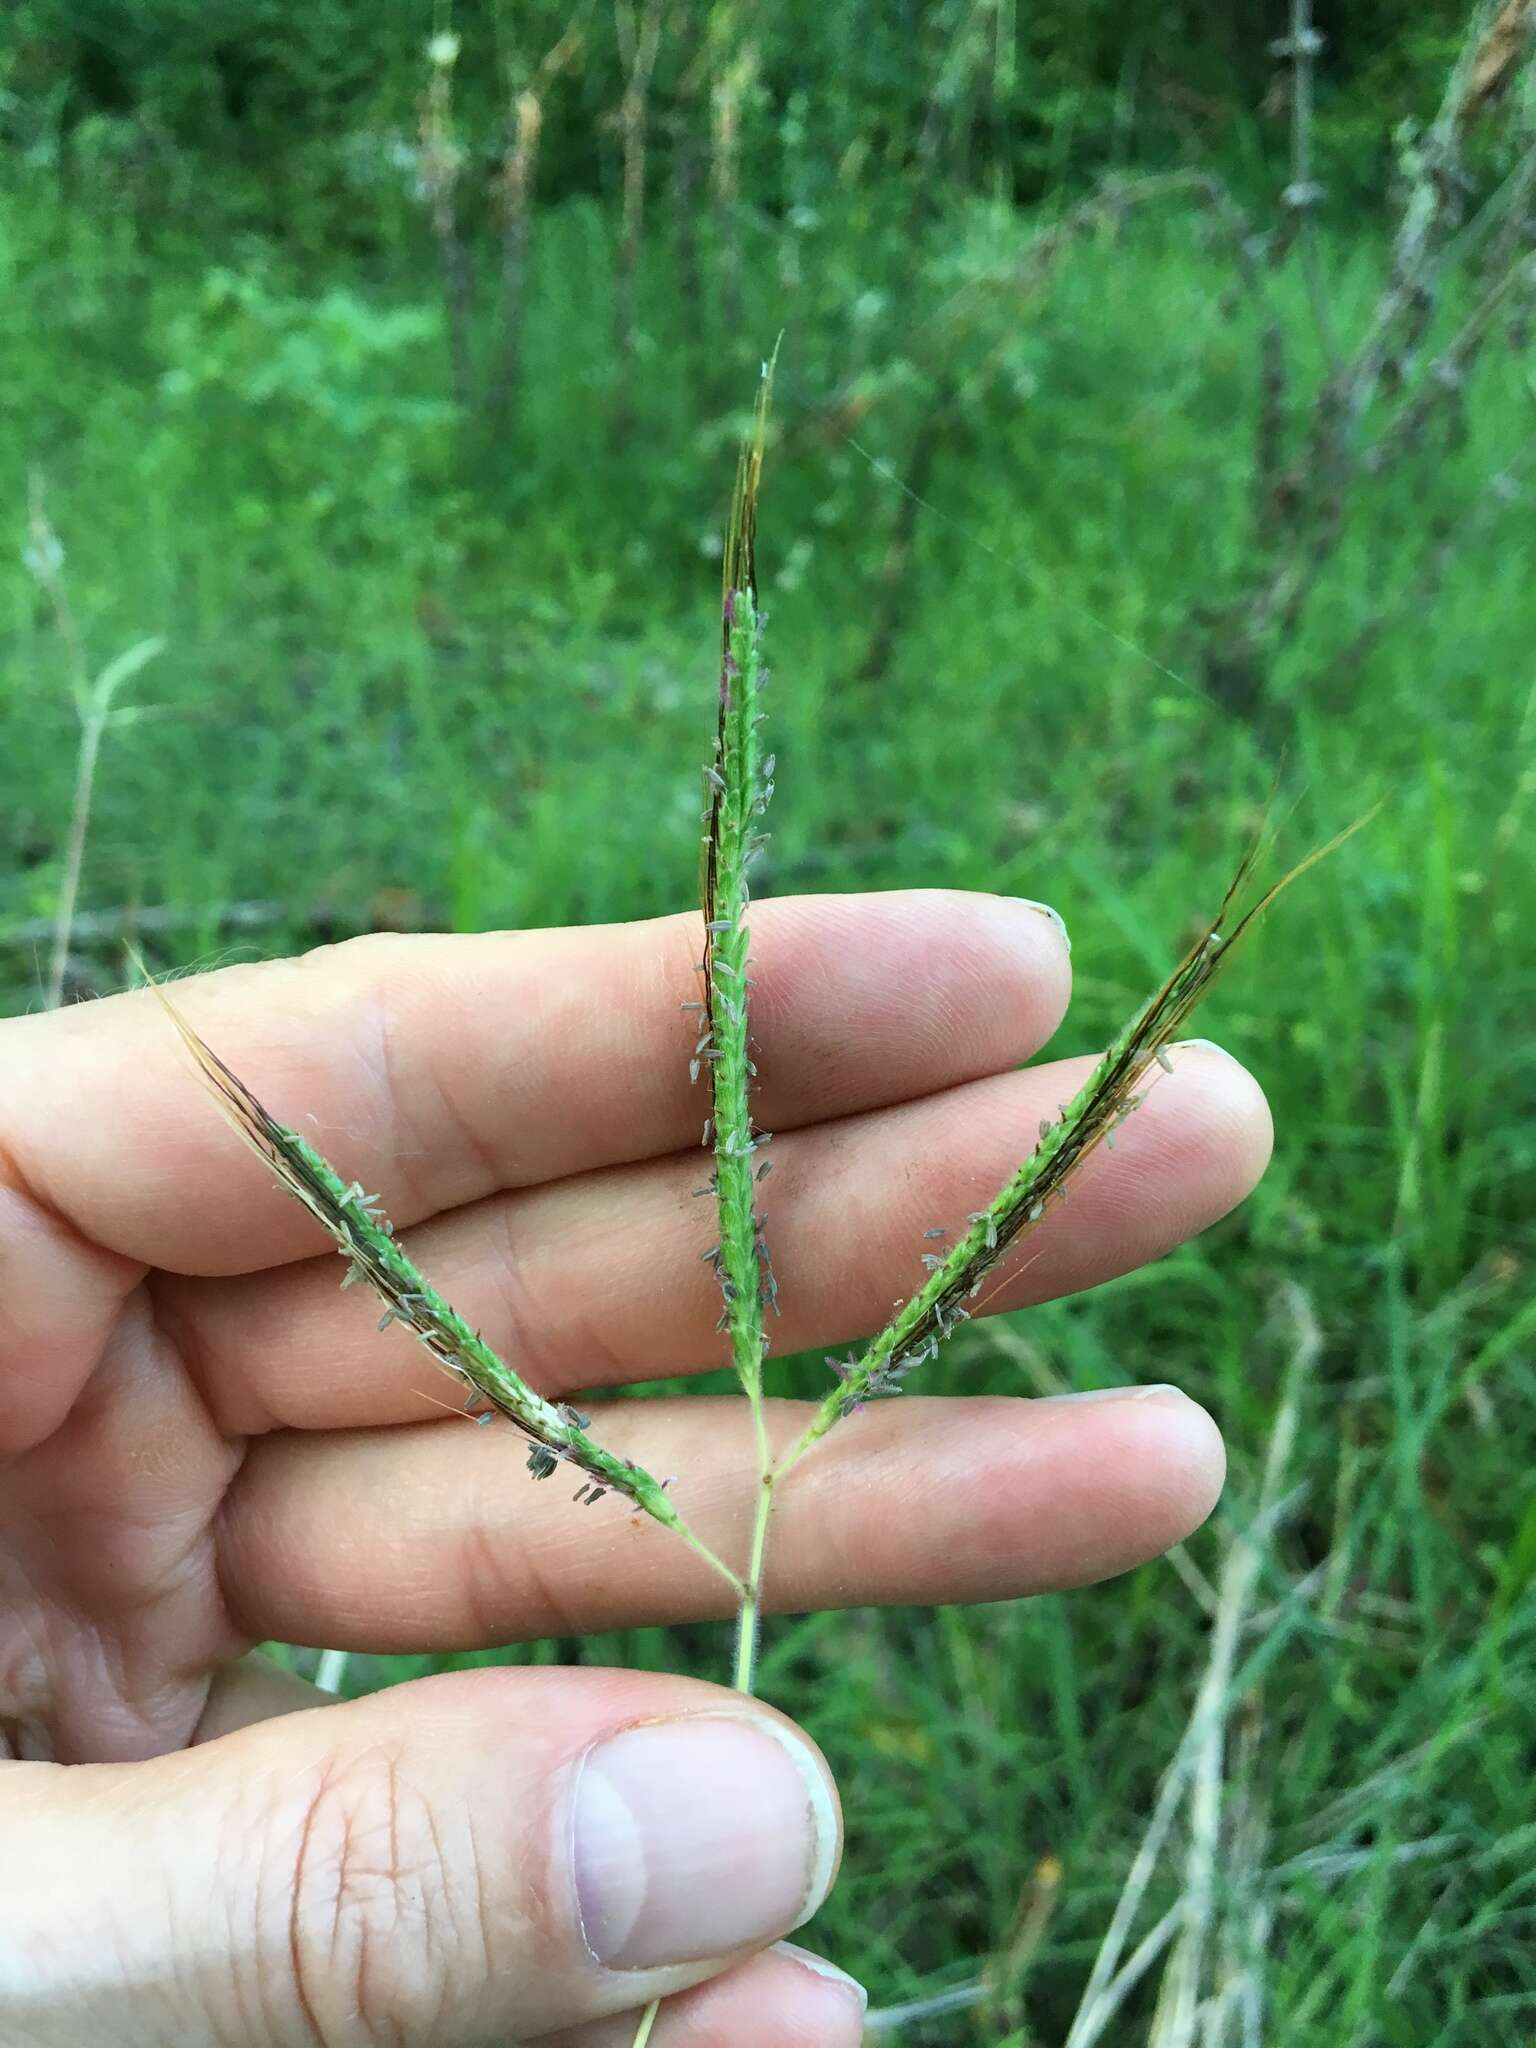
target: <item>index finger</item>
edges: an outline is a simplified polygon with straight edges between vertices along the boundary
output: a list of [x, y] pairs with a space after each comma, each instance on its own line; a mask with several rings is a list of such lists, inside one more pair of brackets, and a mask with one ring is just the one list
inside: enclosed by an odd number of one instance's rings
[[[695, 914], [626, 925], [543, 932], [365, 938], [292, 960], [224, 970], [181, 984], [175, 998], [191, 1024], [280, 1120], [298, 1129], [403, 1226], [487, 1195], [700, 1143], [707, 1089], [689, 1086], [688, 1064], [697, 1028], [699, 920]], [[752, 912], [758, 1121], [780, 1129], [895, 1103], [1009, 1067], [1038, 1049], [1064, 1012], [1069, 980], [1065, 942], [1051, 916], [1023, 900], [948, 890], [785, 899]], [[159, 1006], [143, 992], [8, 1023], [0, 1075], [0, 1148], [28, 1193], [93, 1241], [136, 1260], [187, 1274], [245, 1272], [314, 1252], [315, 1228], [299, 1208], [265, 1187], [208, 1102]]]

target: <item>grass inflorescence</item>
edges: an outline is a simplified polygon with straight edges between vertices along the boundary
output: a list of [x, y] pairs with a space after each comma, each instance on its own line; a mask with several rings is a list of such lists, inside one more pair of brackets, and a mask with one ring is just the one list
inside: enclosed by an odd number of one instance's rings
[[709, 1067], [712, 1107], [705, 1137], [712, 1140], [719, 1239], [711, 1254], [723, 1295], [721, 1326], [729, 1335], [732, 1364], [752, 1410], [759, 1483], [739, 1620], [734, 1684], [750, 1691], [754, 1678], [768, 1524], [772, 1508], [773, 1464], [764, 1408], [765, 1309], [778, 1304], [758, 1195], [771, 1163], [758, 1156], [770, 1136], [754, 1120], [750, 1098], [757, 1070], [751, 1054], [748, 908], [750, 865], [764, 843], [759, 824], [773, 793], [774, 760], [761, 747], [765, 683], [755, 554], [757, 515], [774, 364], [764, 364], [751, 434], [739, 456], [723, 557], [721, 670], [713, 759], [705, 771], [706, 793], [701, 868], [705, 1029], [694, 1055]]
[[765, 1342], [764, 1309], [776, 1293], [757, 1205], [757, 1190], [769, 1164], [755, 1156], [770, 1135], [757, 1128], [750, 1106], [751, 1086], [756, 1077], [750, 1037], [750, 939], [745, 920], [750, 898], [749, 867], [764, 842], [759, 826], [772, 794], [774, 763], [761, 747], [762, 693], [768, 680], [761, 653], [762, 630], [754, 558], [757, 496], [762, 463], [771, 372], [765, 368], [752, 440], [741, 454], [724, 559], [723, 635], [717, 732], [712, 763], [707, 767], [701, 886], [704, 926], [702, 1031], [694, 1050], [692, 1075], [709, 1075], [712, 1111], [705, 1130], [712, 1142], [720, 1238], [712, 1259], [719, 1274], [734, 1367], [748, 1391], [760, 1381]]
[[839, 1382], [779, 1469], [784, 1472], [841, 1420], [857, 1413], [870, 1398], [898, 1393], [905, 1375], [937, 1356], [941, 1343], [965, 1320], [992, 1270], [1016, 1242], [1043, 1220], [1051, 1202], [1065, 1200], [1068, 1181], [1100, 1144], [1113, 1148], [1115, 1133], [1140, 1105], [1154, 1068], [1172, 1071], [1169, 1048], [1239, 944], [1284, 889], [1360, 827], [1356, 823], [1318, 849], [1243, 909], [1239, 908], [1261, 850], [1258, 838], [1249, 846], [1213, 919], [1194, 940], [1165, 982], [1116, 1035], [1077, 1094], [1039, 1127], [1039, 1142], [990, 1203], [967, 1218], [967, 1227], [946, 1253], [930, 1251], [923, 1255], [931, 1277], [857, 1357], [827, 1360]]
[[1080, 1091], [1040, 1128], [1038, 1145], [946, 1250], [923, 1253], [930, 1277], [857, 1356], [828, 1361], [838, 1380], [790, 1451], [774, 1459], [765, 1414], [766, 1312], [778, 1304], [759, 1197], [770, 1164], [759, 1156], [770, 1135], [755, 1122], [751, 1098], [756, 1075], [750, 1017], [749, 868], [763, 843], [761, 820], [773, 793], [774, 759], [762, 746], [764, 669], [756, 558], [757, 522], [773, 364], [764, 363], [751, 433], [741, 450], [724, 549], [721, 662], [713, 758], [706, 768], [701, 865], [703, 999], [689, 1006], [701, 1025], [689, 1063], [693, 1081], [707, 1074], [711, 1106], [703, 1137], [712, 1150], [718, 1240], [704, 1255], [718, 1275], [732, 1365], [750, 1405], [758, 1456], [758, 1485], [748, 1560], [741, 1575], [700, 1542], [653, 1475], [595, 1442], [576, 1408], [540, 1397], [429, 1283], [403, 1251], [377, 1201], [276, 1118], [167, 1002], [178, 1029], [230, 1121], [280, 1182], [317, 1219], [348, 1263], [342, 1286], [365, 1282], [384, 1305], [380, 1329], [399, 1322], [462, 1388], [478, 1422], [502, 1415], [529, 1440], [528, 1471], [541, 1481], [567, 1465], [584, 1475], [576, 1499], [591, 1506], [614, 1492], [681, 1537], [732, 1585], [739, 1601], [735, 1686], [753, 1688], [769, 1528], [776, 1484], [839, 1423], [857, 1414], [870, 1399], [899, 1392], [906, 1375], [936, 1357], [1001, 1259], [1065, 1197], [1073, 1174], [1138, 1108], [1154, 1065], [1172, 1069], [1167, 1050], [1246, 934], [1286, 886], [1358, 828], [1353, 825], [1244, 907], [1263, 835], [1252, 841], [1217, 911], [1165, 981], [1116, 1035]]
[[[759, 1473], [748, 1555], [739, 1571], [704, 1544], [681, 1517], [662, 1481], [594, 1441], [576, 1408], [542, 1398], [429, 1283], [403, 1251], [377, 1201], [275, 1117], [173, 1009], [176, 1025], [227, 1117], [284, 1188], [307, 1207], [348, 1263], [342, 1285], [366, 1284], [383, 1305], [380, 1328], [399, 1322], [458, 1384], [478, 1422], [504, 1417], [528, 1440], [528, 1472], [540, 1481], [569, 1466], [583, 1477], [575, 1499], [592, 1505], [615, 1493], [680, 1537], [731, 1585], [739, 1614], [733, 1684], [754, 1689], [769, 1534], [778, 1483], [835, 1428], [939, 1354], [1005, 1256], [1063, 1200], [1074, 1175], [1138, 1108], [1157, 1068], [1172, 1070], [1169, 1049], [1236, 949], [1282, 890], [1358, 828], [1353, 825], [1269, 888], [1256, 891], [1255, 872], [1265, 833], [1255, 835], [1218, 909], [1163, 982], [1113, 1037], [1080, 1090], [1039, 1128], [1038, 1142], [995, 1195], [952, 1239], [944, 1226], [927, 1232], [927, 1280], [858, 1355], [829, 1362], [838, 1380], [786, 1454], [775, 1458], [767, 1424], [764, 1381], [768, 1315], [778, 1304], [761, 1203], [769, 1134], [755, 1120], [752, 1101], [757, 1072], [751, 1023], [750, 866], [763, 845], [762, 819], [774, 790], [774, 759], [763, 747], [763, 620], [755, 544], [773, 365], [765, 363], [750, 435], [741, 451], [724, 549], [721, 659], [713, 755], [706, 769], [701, 861], [702, 997], [686, 1006], [696, 1019], [690, 1078], [707, 1081], [710, 1109], [704, 1125], [719, 1238], [705, 1254], [719, 1280], [730, 1361], [750, 1407]], [[654, 2004], [642, 2017], [636, 2048], [648, 2038], [657, 2016]]]
[[633, 1461], [605, 1449], [586, 1433], [586, 1420], [569, 1404], [544, 1400], [448, 1303], [405, 1254], [375, 1196], [343, 1178], [311, 1144], [278, 1121], [167, 1001], [175, 1025], [230, 1123], [278, 1181], [322, 1226], [348, 1264], [341, 1285], [367, 1284], [383, 1305], [380, 1331], [397, 1322], [416, 1337], [436, 1365], [458, 1382], [466, 1395], [466, 1414], [478, 1409], [475, 1420], [488, 1423], [499, 1413], [529, 1440], [527, 1470], [535, 1480], [547, 1480], [564, 1466], [584, 1475], [575, 1499], [593, 1506], [611, 1491], [684, 1539], [734, 1586], [736, 1576], [691, 1532], [659, 1481]]

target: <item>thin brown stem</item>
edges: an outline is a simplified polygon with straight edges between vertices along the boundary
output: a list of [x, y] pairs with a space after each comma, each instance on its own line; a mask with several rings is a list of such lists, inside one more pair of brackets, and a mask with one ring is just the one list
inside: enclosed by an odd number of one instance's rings
[[533, 235], [535, 184], [547, 93], [562, 71], [579, 57], [582, 45], [582, 21], [572, 22], [523, 84], [510, 95], [508, 138], [501, 166], [500, 195], [502, 218], [501, 259], [501, 361], [489, 404], [503, 418], [516, 409], [522, 374], [522, 349], [528, 297], [528, 276]]
[[621, 228], [614, 277], [614, 316], [620, 380], [617, 426], [625, 430], [629, 418], [631, 366], [637, 343], [637, 292], [645, 213], [649, 95], [664, 26], [665, 0], [614, 0], [614, 18], [625, 78], [618, 116], [623, 161]]
[[471, 321], [473, 286], [469, 256], [459, 226], [455, 196], [459, 170], [459, 150], [454, 133], [452, 76], [458, 53], [458, 38], [442, 31], [433, 37], [428, 54], [431, 67], [421, 113], [421, 172], [443, 273], [444, 300], [454, 395], [461, 408], [469, 408], [474, 390]]
[[142, 641], [121, 654], [93, 680], [63, 578], [63, 548], [46, 515], [41, 477], [35, 474], [31, 480], [26, 563], [48, 597], [66, 654], [72, 694], [80, 727], [70, 819], [66, 835], [59, 891], [51, 926], [50, 965], [45, 999], [48, 1009], [59, 1007], [67, 974], [102, 740], [113, 720], [115, 699], [119, 689], [162, 649], [159, 638]]
[[1297, 233], [1302, 265], [1314, 323], [1330, 369], [1337, 364], [1339, 353], [1336, 330], [1326, 288], [1315, 228], [1315, 210], [1324, 193], [1315, 176], [1313, 152], [1315, 60], [1324, 43], [1312, 20], [1312, 0], [1291, 0], [1288, 48], [1291, 64], [1291, 180], [1284, 197], [1298, 216]]

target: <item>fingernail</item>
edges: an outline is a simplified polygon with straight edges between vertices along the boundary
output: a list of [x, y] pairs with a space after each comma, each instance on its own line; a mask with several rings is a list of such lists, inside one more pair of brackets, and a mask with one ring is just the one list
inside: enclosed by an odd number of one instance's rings
[[1038, 1397], [1034, 1405], [1067, 1404], [1084, 1404], [1102, 1401], [1137, 1401], [1157, 1397], [1175, 1396], [1180, 1399], [1186, 1398], [1180, 1389], [1168, 1383], [1156, 1383], [1147, 1385], [1111, 1386]]
[[868, 2009], [868, 1991], [852, 1977], [822, 1957], [789, 1942], [776, 1943], [774, 1953], [785, 1956], [821, 1978], [851, 1993], [857, 2001], [861, 2014]]
[[1227, 1049], [1213, 1041], [1203, 1038], [1190, 1038], [1176, 1043], [1173, 1049], [1185, 1048], [1202, 1050], [1218, 1054], [1224, 1058], [1230, 1059], [1234, 1057]]
[[599, 1962], [614, 1969], [641, 1969], [713, 1958], [745, 1945], [762, 1944], [804, 1923], [826, 1897], [836, 1866], [840, 1836], [835, 1802], [824, 1768], [812, 1748], [791, 1730], [764, 1717], [724, 1714], [689, 1717], [633, 1727], [598, 1746], [582, 1761], [575, 1791], [572, 1845], [578, 1909], [586, 1945]]
[[1070, 935], [1064, 920], [1059, 912], [1053, 906], [1032, 899], [1016, 898], [1014, 900], [1045, 917], [1053, 923], [1059, 932], [1068, 954], [1072, 951]]

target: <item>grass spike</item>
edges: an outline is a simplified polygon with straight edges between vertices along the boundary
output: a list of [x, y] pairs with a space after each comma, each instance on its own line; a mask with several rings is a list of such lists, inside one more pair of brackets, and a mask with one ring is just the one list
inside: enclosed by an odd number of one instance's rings
[[750, 900], [749, 865], [760, 839], [756, 826], [770, 795], [771, 778], [761, 745], [762, 621], [757, 599], [755, 553], [757, 510], [773, 369], [765, 363], [751, 433], [740, 453], [724, 552], [721, 667], [714, 758], [707, 771], [700, 898], [704, 925], [704, 1018], [695, 1058], [708, 1073], [719, 1223], [718, 1271], [721, 1281], [733, 1365], [749, 1395], [760, 1384], [764, 1348], [764, 1267], [755, 1192], [761, 1162], [754, 1157], [766, 1138], [751, 1118], [750, 1091], [756, 1070], [750, 1054], [748, 905]]
[[274, 1119], [256, 1096], [201, 1038], [156, 983], [150, 982], [229, 1123], [285, 1190], [310, 1212], [348, 1263], [342, 1285], [367, 1282], [383, 1306], [382, 1328], [395, 1321], [406, 1327], [443, 1371], [513, 1424], [529, 1441], [528, 1470], [535, 1479], [548, 1478], [563, 1463], [577, 1468], [596, 1489], [614, 1491], [679, 1536], [739, 1590], [740, 1581], [691, 1531], [658, 1481], [640, 1467], [597, 1444], [585, 1433], [584, 1420], [567, 1404], [549, 1402], [526, 1383], [426, 1280], [398, 1243], [377, 1199], [355, 1181], [347, 1182], [309, 1142]]
[[756, 1195], [767, 1165], [756, 1156], [772, 1135], [755, 1124], [749, 1096], [757, 1071], [750, 1052], [750, 939], [746, 923], [750, 863], [764, 842], [758, 825], [772, 795], [774, 763], [762, 746], [764, 668], [755, 553], [758, 503], [777, 348], [764, 364], [750, 433], [741, 448], [723, 553], [721, 658], [714, 756], [705, 774], [706, 794], [700, 888], [704, 941], [702, 966], [711, 1109], [705, 1140], [712, 1131], [719, 1240], [714, 1262], [724, 1303], [719, 1326], [729, 1339], [732, 1363], [750, 1404], [760, 1475], [749, 1559], [739, 1611], [733, 1682], [743, 1692], [754, 1686], [768, 1526], [773, 1502], [773, 1454], [767, 1431], [763, 1392], [766, 1309], [779, 1306]]
[[896, 1314], [853, 1363], [837, 1365], [838, 1386], [826, 1397], [805, 1433], [776, 1469], [780, 1478], [838, 1422], [857, 1412], [869, 1398], [899, 1392], [906, 1374], [935, 1356], [942, 1341], [971, 1314], [967, 1306], [1010, 1246], [1042, 1220], [1052, 1199], [1065, 1200], [1068, 1181], [1095, 1148], [1107, 1140], [1143, 1098], [1138, 1092], [1153, 1066], [1166, 1063], [1166, 1052], [1245, 936], [1284, 890], [1369, 822], [1374, 810], [1305, 857], [1228, 926], [1256, 864], [1264, 837], [1262, 828], [1246, 850], [1216, 914], [1158, 990], [1122, 1028], [1058, 1120], [1041, 1122], [1039, 1143], [986, 1208], [977, 1212], [945, 1257], [933, 1261], [927, 1282]]

